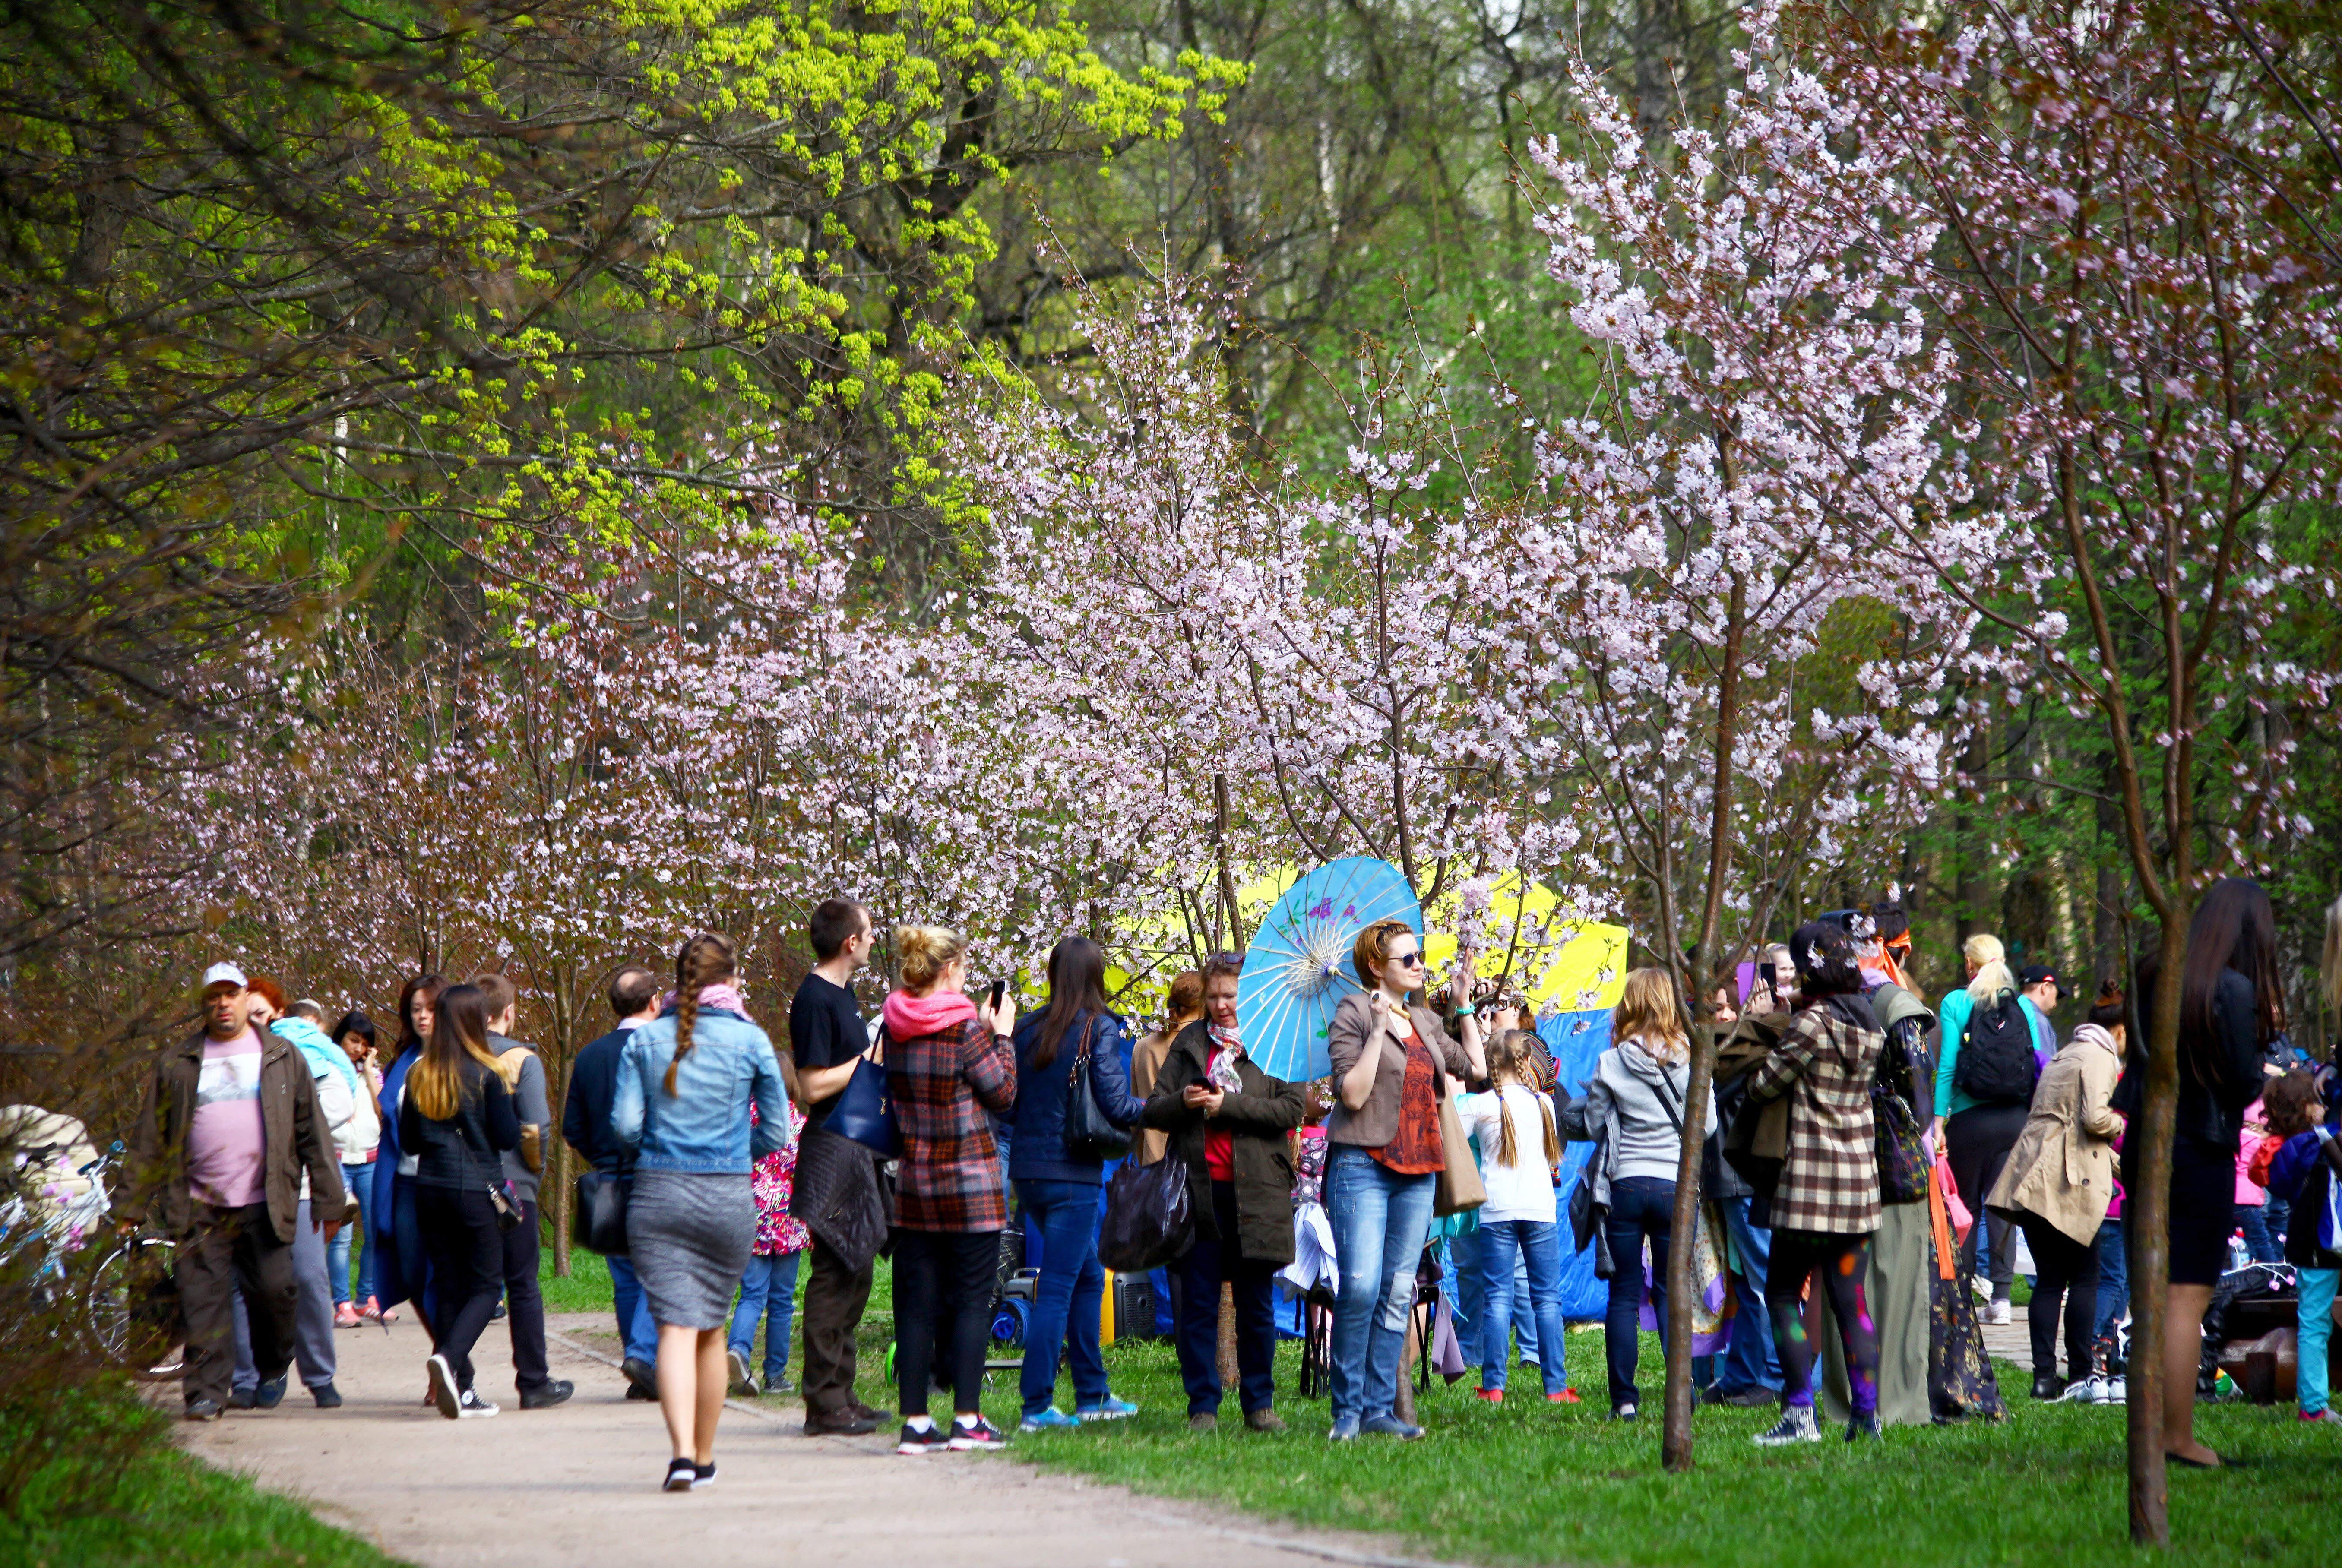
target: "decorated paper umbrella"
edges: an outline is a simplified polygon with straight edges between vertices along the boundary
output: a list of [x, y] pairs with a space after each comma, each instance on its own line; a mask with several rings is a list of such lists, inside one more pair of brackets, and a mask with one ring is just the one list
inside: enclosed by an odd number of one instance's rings
[[1269, 909], [1247, 948], [1238, 990], [1238, 1025], [1246, 1053], [1266, 1073], [1290, 1081], [1307, 1081], [1331, 1071], [1326, 1029], [1342, 997], [1361, 989], [1352, 967], [1352, 951], [1360, 930], [1387, 916], [1403, 919], [1421, 935], [1421, 910], [1406, 881], [1396, 868], [1378, 859], [1354, 856], [1332, 863], [1303, 876]]

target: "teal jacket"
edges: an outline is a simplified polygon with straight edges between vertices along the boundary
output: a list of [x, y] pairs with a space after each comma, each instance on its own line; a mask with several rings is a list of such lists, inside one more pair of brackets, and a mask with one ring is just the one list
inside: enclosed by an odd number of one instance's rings
[[[1939, 1004], [1937, 1013], [1941, 1032], [1936, 1082], [1936, 1115], [1944, 1118], [1977, 1105], [1977, 1102], [1954, 1087], [1957, 1059], [1974, 1004], [1965, 986], [1949, 993]], [[2035, 1037], [2037, 1062], [2044, 1061], [2057, 1050], [2054, 1029], [2027, 997], [2018, 997]], [[2041, 1044], [2046, 1036], [2050, 1044], [2045, 1054]]]

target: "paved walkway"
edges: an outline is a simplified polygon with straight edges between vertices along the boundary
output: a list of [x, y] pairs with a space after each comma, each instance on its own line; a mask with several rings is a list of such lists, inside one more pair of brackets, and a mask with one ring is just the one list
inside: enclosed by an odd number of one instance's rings
[[343, 1409], [317, 1411], [296, 1383], [279, 1409], [179, 1428], [191, 1453], [251, 1477], [422, 1568], [578, 1568], [686, 1562], [698, 1568], [938, 1562], [1023, 1568], [1296, 1568], [1329, 1562], [1393, 1565], [1406, 1562], [1367, 1538], [1301, 1537], [1256, 1522], [1037, 1472], [1006, 1456], [894, 1457], [890, 1438], [806, 1438], [795, 1401], [733, 1402], [718, 1435], [719, 1484], [683, 1495], [658, 1491], [669, 1449], [656, 1406], [623, 1399], [623, 1378], [593, 1344], [604, 1317], [555, 1314], [550, 1348], [554, 1374], [576, 1381], [576, 1396], [549, 1412], [518, 1411], [504, 1324], [493, 1323], [475, 1359], [481, 1390], [505, 1407], [497, 1419], [451, 1423], [423, 1406], [425, 1336], [410, 1321], [337, 1333]]

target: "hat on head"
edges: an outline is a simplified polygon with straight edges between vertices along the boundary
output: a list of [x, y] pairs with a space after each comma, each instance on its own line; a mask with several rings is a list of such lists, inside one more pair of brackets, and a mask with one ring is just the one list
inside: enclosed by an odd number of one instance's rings
[[2072, 994], [2051, 966], [2037, 964], [2025, 966], [2019, 974], [2019, 988], [2027, 988], [2047, 983], [2055, 984], [2058, 1000], [2067, 999]]
[[214, 964], [204, 973], [199, 991], [207, 994], [215, 986], [225, 984], [239, 990], [248, 989], [248, 981], [244, 972], [233, 963], [223, 962]]

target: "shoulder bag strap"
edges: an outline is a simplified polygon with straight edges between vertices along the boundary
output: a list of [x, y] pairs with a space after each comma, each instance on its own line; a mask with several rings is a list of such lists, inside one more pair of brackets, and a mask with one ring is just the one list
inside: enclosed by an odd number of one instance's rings
[[1655, 1057], [1655, 1064], [1658, 1068], [1659, 1096], [1660, 1102], [1675, 1131], [1680, 1135], [1683, 1129], [1683, 1110], [1681, 1098], [1676, 1094], [1666, 1064], [1656, 1063]]

